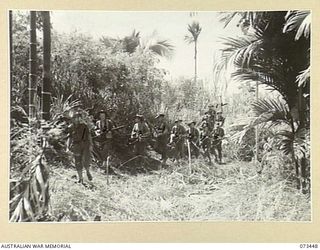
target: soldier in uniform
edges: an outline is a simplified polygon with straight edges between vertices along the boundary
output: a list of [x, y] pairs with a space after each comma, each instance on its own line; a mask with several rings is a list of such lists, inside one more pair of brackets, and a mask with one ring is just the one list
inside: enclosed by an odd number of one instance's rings
[[205, 113], [207, 116], [207, 120], [210, 132], [213, 131], [216, 120], [216, 116], [217, 116], [215, 108], [213, 104], [212, 104], [208, 106], [209, 108], [209, 110]]
[[208, 120], [209, 118], [207, 114], [205, 114], [202, 118], [200, 125], [200, 129], [203, 128], [203, 127], [208, 125]]
[[221, 123], [221, 127], [223, 127], [225, 121], [225, 117], [222, 116], [222, 111], [218, 111], [220, 112], [217, 112], [216, 122], [220, 122]]
[[210, 165], [212, 162], [211, 163], [210, 151], [211, 145], [210, 132], [209, 127], [207, 123], [204, 123], [202, 127], [201, 126], [200, 139], [199, 144], [201, 148], [204, 152], [204, 156], [208, 158]]
[[186, 133], [186, 129], [184, 127], [181, 123], [182, 121], [181, 119], [177, 119], [175, 122], [175, 124], [172, 128], [170, 138], [170, 145], [174, 145], [175, 153], [175, 158], [179, 163], [179, 159], [184, 157], [184, 145]]
[[148, 126], [144, 120], [144, 117], [141, 115], [136, 115], [135, 119], [135, 123], [132, 130], [131, 137], [134, 141], [134, 151], [135, 155], [145, 155], [145, 151], [147, 144], [147, 139], [150, 135], [150, 130]]
[[188, 124], [189, 128], [188, 129], [188, 138], [187, 138], [189, 143], [190, 143], [191, 152], [195, 154], [196, 158], [198, 158], [199, 154], [198, 143], [199, 145], [199, 131], [195, 126], [196, 122], [192, 121], [189, 123]]
[[221, 123], [219, 122], [218, 121], [216, 127], [213, 132], [213, 136], [212, 147], [216, 162], [222, 163], [222, 140], [224, 136], [224, 130], [221, 126]]
[[89, 169], [91, 160], [92, 140], [91, 135], [88, 126], [82, 120], [82, 115], [80, 112], [76, 112], [73, 117], [73, 124], [69, 128], [69, 132], [67, 150], [68, 151], [70, 147], [70, 144], [72, 144], [71, 149], [74, 155], [75, 161], [75, 165], [78, 175], [78, 182], [83, 184], [83, 177], [82, 173], [84, 168], [86, 171], [89, 182], [93, 179]]
[[164, 114], [160, 113], [155, 118], [157, 119], [157, 123], [155, 127], [155, 135], [154, 135], [156, 139], [156, 147], [157, 149], [160, 153], [161, 154], [162, 166], [166, 166], [167, 154], [168, 131], [168, 127], [164, 119]]
[[113, 142], [113, 130], [115, 127], [115, 125], [113, 121], [107, 117], [107, 113], [103, 110], [100, 110], [98, 114], [99, 114], [99, 120], [96, 122], [95, 127], [95, 139], [98, 145], [97, 146], [99, 153], [100, 158], [103, 162], [103, 166], [104, 166], [106, 161], [107, 161], [108, 157], [110, 158]]

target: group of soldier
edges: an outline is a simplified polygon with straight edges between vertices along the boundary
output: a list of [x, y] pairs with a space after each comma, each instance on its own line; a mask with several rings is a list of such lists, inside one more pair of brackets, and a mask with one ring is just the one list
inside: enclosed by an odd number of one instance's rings
[[[214, 154], [216, 162], [222, 163], [222, 140], [224, 136], [224, 132], [223, 127], [225, 118], [222, 115], [221, 111], [217, 112], [214, 105], [209, 105], [209, 108], [198, 125], [196, 121], [191, 121], [186, 123], [187, 127], [183, 126], [183, 119], [176, 119], [171, 129], [169, 127], [164, 114], [160, 113], [155, 117], [156, 123], [152, 127], [148, 124], [143, 115], [135, 115], [135, 123], [131, 132], [129, 141], [133, 148], [134, 155], [144, 157], [149, 143], [152, 139], [154, 149], [161, 154], [161, 165], [165, 166], [170, 151], [174, 161], [179, 162], [182, 158], [194, 156], [198, 158], [200, 154], [207, 158], [210, 164], [212, 163], [210, 154]], [[71, 149], [73, 153], [78, 174], [78, 182], [83, 183], [83, 167], [86, 171], [88, 180], [92, 181], [92, 176], [89, 169], [91, 156], [91, 152], [95, 151], [98, 155], [104, 167], [108, 167], [110, 161], [115, 131], [125, 126], [116, 127], [114, 122], [111, 120], [106, 111], [102, 110], [98, 112], [98, 119], [95, 123], [94, 132], [90, 131], [89, 126], [83, 121], [81, 112], [76, 112], [73, 117], [73, 123], [69, 126], [68, 137], [67, 150]]]
[[187, 145], [189, 159], [193, 155], [198, 158], [200, 154], [207, 158], [210, 164], [212, 163], [210, 154], [213, 153], [215, 157], [215, 161], [222, 164], [222, 140], [224, 136], [224, 131], [223, 127], [225, 119], [222, 115], [221, 111], [217, 112], [214, 107], [214, 105], [210, 105], [208, 110], [205, 114], [197, 129], [197, 121], [190, 121], [186, 123], [187, 129], [183, 124], [183, 119], [176, 119], [174, 125], [170, 131], [167, 126], [164, 118], [164, 114], [159, 114], [157, 117], [157, 124], [155, 127], [155, 132], [154, 136], [157, 142], [158, 148], [162, 155], [162, 165], [166, 164], [168, 150], [173, 150], [173, 157], [177, 162], [181, 159], [186, 157], [186, 147]]

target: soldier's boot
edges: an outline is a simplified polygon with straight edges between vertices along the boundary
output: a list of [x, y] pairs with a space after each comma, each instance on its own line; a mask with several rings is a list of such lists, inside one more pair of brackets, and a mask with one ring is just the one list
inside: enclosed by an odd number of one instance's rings
[[87, 176], [89, 181], [92, 181], [93, 178], [88, 168], [87, 167], [86, 172]]
[[217, 164], [219, 162], [218, 158], [218, 154], [217, 156], [216, 151], [214, 151], [214, 155], [215, 161]]
[[111, 156], [108, 156], [106, 161], [104, 161], [103, 166], [103, 168], [106, 174], [107, 174], [108, 176], [111, 163]]
[[223, 151], [219, 150], [218, 155], [219, 159], [219, 163], [222, 164], [222, 152]]
[[78, 168], [77, 170], [78, 176], [78, 183], [83, 183], [82, 169]]
[[209, 165], [212, 165], [212, 162], [211, 157], [209, 152], [207, 152], [207, 156], [209, 161]]
[[166, 164], [167, 158], [165, 157], [161, 157], [163, 158], [161, 162], [161, 168], [166, 166]]

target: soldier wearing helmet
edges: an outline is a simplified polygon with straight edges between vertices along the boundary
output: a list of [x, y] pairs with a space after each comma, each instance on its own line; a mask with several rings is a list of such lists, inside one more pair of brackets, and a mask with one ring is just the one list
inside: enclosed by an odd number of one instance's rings
[[212, 134], [213, 134], [212, 147], [213, 153], [215, 157], [215, 161], [219, 163], [222, 163], [222, 140], [225, 134], [224, 130], [221, 126], [221, 122], [217, 122], [216, 124], [216, 128], [214, 130]]
[[137, 155], [145, 155], [145, 152], [147, 144], [147, 140], [150, 135], [150, 131], [149, 127], [145, 121], [143, 115], [137, 114], [135, 117], [135, 123], [132, 130], [131, 135], [131, 139], [135, 140], [134, 141], [134, 154]]
[[182, 124], [182, 119], [177, 119], [176, 118], [175, 123], [171, 130], [170, 139], [170, 143], [168, 144], [174, 148], [175, 154], [175, 158], [179, 163], [179, 159], [180, 159], [184, 157], [184, 145], [186, 133], [186, 130]]
[[190, 144], [191, 151], [198, 159], [199, 153], [198, 145], [199, 143], [199, 130], [195, 127], [196, 123], [195, 121], [192, 121], [188, 123], [189, 128], [188, 129], [188, 138], [187, 138]]

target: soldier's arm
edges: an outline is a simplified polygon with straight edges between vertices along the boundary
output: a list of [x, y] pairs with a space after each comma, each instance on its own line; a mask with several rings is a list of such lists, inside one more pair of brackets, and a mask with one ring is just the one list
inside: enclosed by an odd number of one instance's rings
[[116, 127], [116, 125], [114, 121], [110, 119], [109, 121], [110, 125], [109, 131], [110, 130], [111, 130]]
[[92, 150], [92, 144], [93, 146], [92, 138], [89, 127], [87, 125], [88, 135], [87, 134], [88, 138], [89, 146], [90, 150]]
[[182, 135], [186, 135], [187, 133], [187, 131], [184, 126], [181, 126], [181, 131]]
[[165, 128], [163, 132], [164, 135], [167, 135], [169, 132], [168, 125], [167, 124], [163, 125], [165, 126]]
[[70, 124], [67, 128], [67, 132], [66, 143], [66, 151], [68, 152], [70, 149], [72, 142], [72, 130], [73, 126], [71, 125]]
[[225, 134], [224, 129], [221, 129], [221, 137], [224, 137]]
[[133, 138], [137, 137], [136, 126], [136, 124], [134, 124], [131, 134], [131, 138]]
[[195, 130], [196, 143], [199, 143], [200, 139], [200, 134], [198, 129]]
[[95, 135], [98, 136], [101, 134], [101, 131], [99, 127], [99, 122], [98, 120], [95, 124], [94, 131]]
[[149, 136], [150, 134], [150, 129], [148, 125], [146, 124], [148, 123], [143, 124], [145, 125], [144, 128], [144, 134], [145, 136]]
[[173, 126], [170, 133], [171, 134], [175, 135], [175, 131], [174, 126]]

